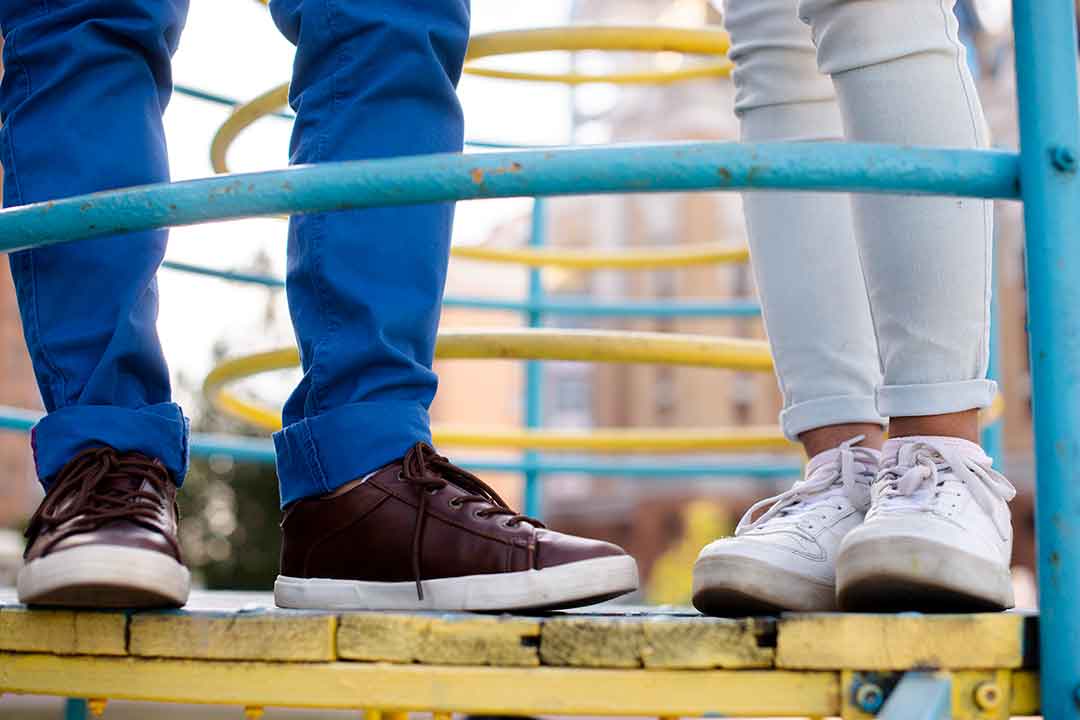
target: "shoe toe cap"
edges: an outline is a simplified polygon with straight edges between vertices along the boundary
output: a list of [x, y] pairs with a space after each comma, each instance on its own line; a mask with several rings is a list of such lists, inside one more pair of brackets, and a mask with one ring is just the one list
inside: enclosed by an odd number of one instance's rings
[[535, 569], [539, 570], [570, 563], [606, 557], [626, 556], [628, 554], [620, 547], [612, 543], [562, 533], [546, 529], [539, 529], [536, 533], [536, 548]]
[[92, 531], [71, 534], [59, 540], [49, 548], [46, 555], [81, 547], [92, 546], [114, 546], [155, 551], [180, 561], [176, 550], [166, 539], [162, 533], [145, 528], [137, 524], [124, 520], [116, 520]]

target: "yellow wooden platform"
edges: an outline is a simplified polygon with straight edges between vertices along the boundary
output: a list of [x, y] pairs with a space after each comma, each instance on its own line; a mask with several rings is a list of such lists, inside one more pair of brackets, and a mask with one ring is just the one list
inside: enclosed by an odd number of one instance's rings
[[879, 690], [885, 697], [903, 670], [929, 670], [948, 674], [952, 680], [954, 717], [989, 719], [1038, 713], [1036, 617], [1017, 613], [937, 616], [820, 614], [734, 620], [705, 618], [688, 609], [602, 607], [589, 612], [549, 614], [537, 617], [425, 613], [325, 613], [275, 609], [266, 594], [196, 593], [186, 610], [162, 612], [33, 611], [15, 604], [12, 592], [0, 590], [0, 692], [171, 702], [227, 704], [255, 708], [266, 706], [349, 708], [386, 712], [425, 711], [440, 713], [695, 716], [829, 716], [863, 719], [866, 695]]

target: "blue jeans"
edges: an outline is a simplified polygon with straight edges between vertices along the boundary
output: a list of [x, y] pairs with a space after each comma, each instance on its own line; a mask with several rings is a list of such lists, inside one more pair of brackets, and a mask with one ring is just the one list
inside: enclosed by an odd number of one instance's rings
[[[282, 503], [327, 492], [402, 455], [416, 441], [430, 441], [428, 410], [437, 386], [432, 360], [448, 256], [453, 207], [444, 204], [297, 216], [289, 228], [287, 294], [305, 375], [283, 408], [284, 429], [275, 435]], [[171, 92], [170, 62], [186, 16], [187, 0], [0, 0], [5, 72], [0, 92], [0, 160], [5, 168], [4, 206], [170, 179], [161, 116]], [[171, 400], [168, 373], [156, 333], [157, 293], [155, 274], [165, 251], [167, 232], [155, 230], [13, 253], [11, 262], [25, 334], [47, 415], [34, 429], [33, 444], [38, 474], [45, 484], [81, 449], [102, 444], [161, 458], [179, 485], [187, 468], [187, 419]], [[290, 101], [297, 114], [291, 145], [292, 163], [310, 163], [462, 150], [463, 119], [455, 91], [468, 38], [468, 0], [272, 0], [271, 10], [278, 27], [297, 47]]]

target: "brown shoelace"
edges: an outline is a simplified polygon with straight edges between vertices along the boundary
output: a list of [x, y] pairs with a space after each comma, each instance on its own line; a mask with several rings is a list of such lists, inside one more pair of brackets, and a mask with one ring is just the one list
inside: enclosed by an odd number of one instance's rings
[[[159, 486], [172, 483], [167, 471], [161, 463], [139, 453], [120, 453], [109, 446], [84, 450], [66, 464], [57, 475], [50, 491], [30, 521], [25, 536], [31, 540], [47, 527], [70, 523], [64, 532], [51, 540], [50, 546], [70, 535], [92, 531], [113, 520], [122, 519], [156, 530], [158, 526], [160, 496], [140, 488], [142, 479]], [[180, 552], [175, 539], [163, 533], [175, 551]]]
[[423, 600], [421, 561], [423, 535], [426, 523], [428, 497], [450, 484], [471, 493], [453, 498], [450, 503], [456, 508], [473, 502], [485, 506], [474, 513], [479, 517], [508, 516], [505, 525], [512, 527], [524, 521], [538, 528], [545, 527], [540, 521], [517, 513], [488, 485], [476, 476], [455, 465], [425, 443], [418, 443], [404, 456], [401, 479], [413, 484], [420, 490], [412, 546], [412, 567], [419, 600]]

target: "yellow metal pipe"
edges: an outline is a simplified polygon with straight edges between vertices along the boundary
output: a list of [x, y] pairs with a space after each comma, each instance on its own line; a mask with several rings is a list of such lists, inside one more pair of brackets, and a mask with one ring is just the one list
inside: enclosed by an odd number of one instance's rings
[[840, 674], [834, 671], [720, 670], [617, 670], [545, 667], [517, 668], [352, 662], [302, 663], [276, 662], [241, 662], [123, 657], [61, 656], [28, 653], [0, 653], [0, 680], [4, 690], [18, 693], [75, 697], [104, 696], [122, 700], [250, 706], [343, 709], [377, 707], [422, 712], [436, 711], [496, 715], [700, 716], [713, 712], [736, 717], [836, 715], [840, 712]]
[[[632, 363], [655, 363], [749, 370], [771, 370], [771, 359], [766, 342], [704, 336], [635, 332], [518, 329], [495, 331], [446, 331], [439, 333], [435, 356], [445, 359], [521, 359]], [[751, 433], [721, 440], [710, 440], [699, 431], [692, 431], [680, 437], [679, 431], [641, 431], [635, 436], [619, 431], [590, 440], [566, 433], [494, 437], [483, 431], [458, 431], [456, 444], [443, 435], [440, 443], [477, 446], [480, 442], [490, 446], [504, 439], [521, 447], [572, 449], [584, 445], [595, 451], [640, 448], [646, 440], [658, 451], [679, 452], [692, 445], [702, 449], [721, 449], [722, 445], [745, 447], [772, 447], [779, 443], [775, 436], [753, 437]], [[300, 362], [297, 348], [284, 348], [226, 360], [213, 369], [204, 380], [203, 391], [212, 404], [225, 413], [264, 429], [273, 431], [280, 428], [279, 412], [244, 400], [225, 390], [226, 384], [260, 373], [294, 367]]]
[[[728, 76], [734, 67], [726, 57], [729, 47], [729, 36], [721, 28], [679, 28], [656, 26], [567, 26], [495, 32], [478, 35], [470, 39], [464, 72], [472, 75], [520, 81], [551, 82], [572, 85], [598, 82], [616, 84], [663, 84], [708, 77]], [[650, 52], [669, 52], [723, 57], [720, 61], [668, 70], [649, 70], [600, 74], [578, 73], [547, 73], [503, 70], [475, 65], [475, 61], [481, 58], [532, 52], [580, 50]]]
[[216, 132], [211, 142], [211, 162], [215, 173], [228, 173], [227, 156], [228, 150], [242, 131], [258, 120], [278, 110], [288, 103], [288, 83], [276, 87], [241, 105], [237, 106]]
[[630, 248], [611, 251], [564, 249], [500, 248], [485, 246], [455, 246], [451, 252], [457, 258], [488, 262], [518, 264], [533, 267], [557, 267], [582, 270], [603, 268], [624, 270], [665, 268], [694, 265], [741, 263], [749, 260], [748, 250], [744, 247], [736, 247], [721, 243], [708, 243], [669, 247], [641, 248]]
[[531, 328], [499, 330], [455, 330], [440, 333], [435, 356], [444, 359], [506, 359], [658, 364], [722, 368], [747, 371], [767, 371], [772, 369], [772, 361], [767, 342], [700, 335], [662, 333], [589, 330], [552, 330]]
[[777, 426], [661, 429], [609, 428], [574, 431], [511, 429], [491, 427], [443, 426], [433, 427], [434, 440], [441, 446], [457, 447], [500, 448], [519, 450], [558, 451], [574, 451], [594, 453], [678, 453], [766, 450], [790, 450], [794, 447]]
[[550, 73], [515, 71], [471, 65], [465, 65], [463, 72], [474, 76], [505, 80], [554, 83], [574, 86], [592, 83], [657, 85], [670, 84], [695, 79], [729, 76], [734, 66], [727, 61], [670, 70], [644, 71], [601, 74], [577, 73]]
[[490, 32], [470, 37], [466, 60], [474, 60], [485, 57], [529, 52], [594, 50], [599, 51], [673, 52], [706, 55], [726, 55], [730, 45], [728, 34], [718, 26], [691, 28], [657, 26], [601, 25], [571, 25]]

